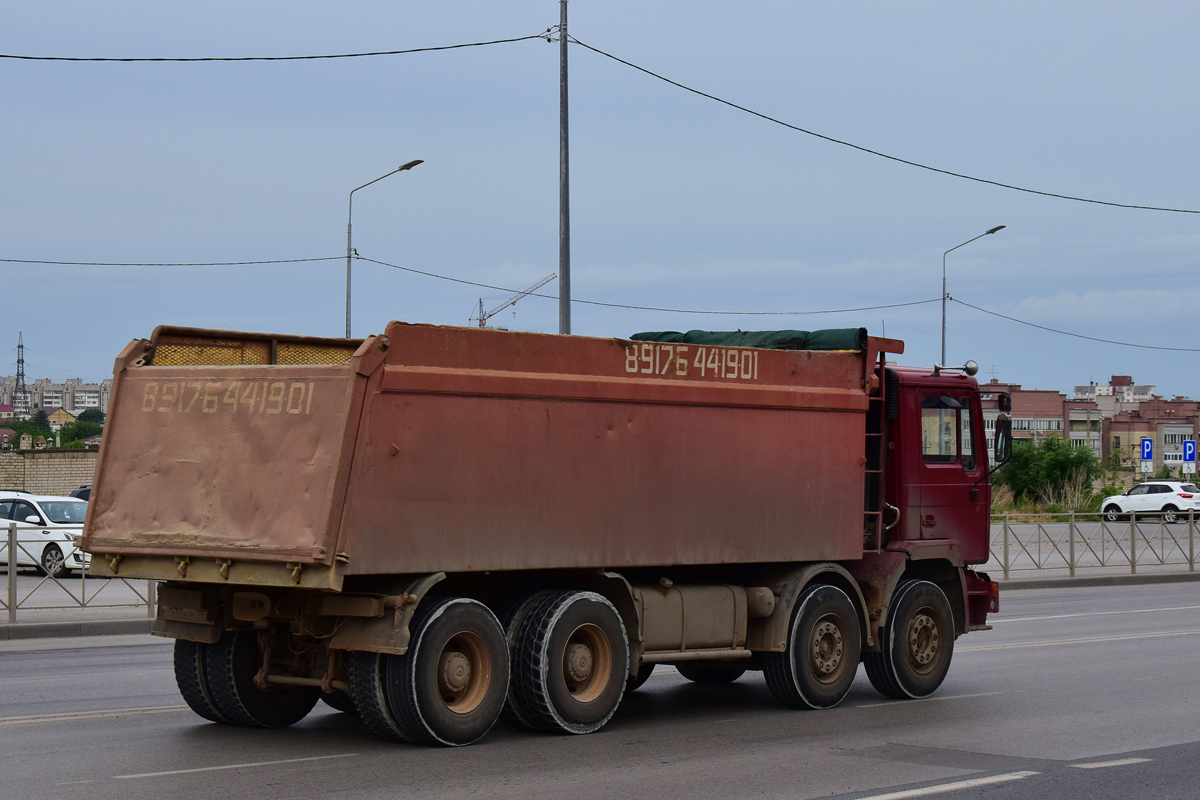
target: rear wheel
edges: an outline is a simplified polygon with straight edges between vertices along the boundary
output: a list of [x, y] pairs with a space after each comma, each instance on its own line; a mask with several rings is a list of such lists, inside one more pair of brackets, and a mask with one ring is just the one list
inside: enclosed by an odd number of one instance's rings
[[180, 639], [176, 639], [174, 647], [174, 673], [180, 693], [187, 704], [196, 714], [207, 720], [218, 723], [229, 722], [219, 711], [209, 690], [205, 666], [206, 644]]
[[1178, 509], [1173, 505], [1165, 505], [1162, 510], [1162, 519], [1165, 524], [1173, 524], [1177, 522], [1179, 514]]
[[868, 677], [873, 685], [882, 695], [899, 699], [920, 698], [931, 695], [942, 683], [949, 669], [954, 646], [954, 620], [948, 601], [940, 588], [929, 581], [904, 581], [896, 588], [881, 639], [881, 652], [869, 654], [864, 660]]
[[1103, 513], [1104, 519], [1109, 522], [1118, 522], [1123, 520], [1124, 518], [1119, 507], [1113, 503], [1103, 509]]
[[413, 741], [397, 721], [388, 703], [385, 683], [387, 661], [396, 657], [372, 652], [356, 651], [349, 655], [349, 682], [354, 706], [363, 722], [371, 732], [380, 738], [395, 741]]
[[712, 663], [696, 662], [686, 662], [676, 665], [681, 675], [688, 680], [697, 683], [712, 685], [721, 685], [734, 682], [746, 672], [745, 668], [733, 664], [717, 662]]
[[414, 741], [455, 746], [470, 744], [486, 734], [498, 718], [506, 698], [509, 682], [509, 653], [503, 630], [494, 614], [483, 604], [467, 598], [426, 598], [419, 606], [410, 624], [411, 640], [406, 655], [389, 657], [386, 661], [386, 687], [388, 704], [401, 731]]
[[[504, 630], [511, 658], [515, 658], [517, 650], [517, 638], [530, 609], [537, 605], [541, 599], [553, 593], [544, 590], [519, 595], [502, 606], [497, 615], [499, 621]], [[528, 721], [528, 717], [521, 705], [518, 695], [513, 686], [518, 670], [510, 665], [510, 683], [507, 698], [500, 716], [501, 721], [513, 727], [524, 730], [532, 730], [535, 726]]]
[[40, 567], [42, 572], [48, 576], [55, 578], [65, 576], [68, 571], [65, 565], [65, 558], [61, 549], [55, 544], [47, 544], [44, 548], [40, 560]]
[[847, 694], [854, 680], [860, 655], [860, 628], [855, 607], [844, 591], [831, 585], [815, 585], [806, 588], [798, 599], [791, 623], [786, 651], [781, 653], [765, 653], [764, 673], [769, 689], [780, 703], [798, 708], [829, 708], [837, 705]]
[[604, 726], [616, 711], [624, 692], [628, 675], [628, 645], [624, 624], [614, 606], [602, 595], [585, 591], [562, 591], [546, 594], [529, 610], [517, 636], [517, 648], [513, 656], [514, 672], [513, 688], [520, 708], [530, 724], [540, 729], [577, 734], [594, 732]]
[[249, 727], [277, 728], [290, 726], [301, 720], [311, 711], [318, 699], [321, 690], [314, 687], [272, 686], [265, 690], [256, 685], [255, 679], [262, 666], [263, 656], [257, 632], [248, 630], [225, 632], [217, 643], [206, 646], [205, 669], [210, 693], [218, 712], [231, 723]]

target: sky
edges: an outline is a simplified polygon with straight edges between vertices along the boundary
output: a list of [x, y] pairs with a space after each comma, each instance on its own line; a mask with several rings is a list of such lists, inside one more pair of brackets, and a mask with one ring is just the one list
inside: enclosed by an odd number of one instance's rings
[[[14, 374], [18, 332], [26, 345], [26, 379], [106, 378], [120, 349], [164, 324], [325, 336], [344, 334], [346, 221], [349, 191], [416, 158], [425, 162], [354, 194], [353, 241], [360, 256], [509, 291], [486, 289], [361, 261], [353, 264], [353, 334], [380, 333], [389, 320], [459, 325], [558, 270], [559, 45], [533, 39], [491, 46], [368, 58], [277, 62], [87, 63], [0, 59], [0, 258], [74, 262], [169, 263], [324, 258], [333, 260], [271, 265], [192, 267], [77, 266], [0, 262], [7, 302], [0, 318], [0, 374]], [[950, 302], [947, 314], [947, 361], [978, 361], [981, 377], [1059, 391], [1124, 373], [1166, 395], [1199, 396], [1200, 214], [1127, 209], [1045, 197], [927, 171], [797, 132], [670, 85], [575, 44], [570, 48], [571, 279], [574, 299], [622, 305], [748, 314], [673, 313], [575, 303], [572, 333], [608, 337], [649, 330], [863, 327], [906, 342], [902, 364], [931, 365], [940, 360], [942, 253], [1000, 224], [1007, 227], [947, 255], [948, 292], [955, 301], [1080, 336], [1175, 350], [1130, 347], [1052, 333]], [[707, 93], [810, 131], [921, 164], [1040, 191], [1127, 204], [1200, 210], [1198, 5], [1182, 2], [840, 3], [571, 0], [569, 31], [579, 41]], [[529, 36], [559, 22], [554, 0], [495, 2], [75, 2], [12, 0], [0, 6], [0, 54], [103, 57], [285, 56], [396, 50]], [[557, 333], [558, 301], [529, 296], [489, 320], [492, 327]], [[768, 314], [903, 305], [827, 314]]]

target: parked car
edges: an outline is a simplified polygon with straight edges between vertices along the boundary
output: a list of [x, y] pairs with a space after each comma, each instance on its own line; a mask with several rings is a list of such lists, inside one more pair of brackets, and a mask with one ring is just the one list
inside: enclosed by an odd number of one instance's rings
[[90, 501], [90, 495], [91, 485], [84, 485], [70, 492], [70, 497], [77, 498], [86, 501]]
[[1154, 481], [1137, 485], [1123, 494], [1104, 498], [1101, 506], [1104, 519], [1111, 522], [1127, 519], [1131, 513], [1160, 516], [1165, 523], [1175, 523], [1181, 515], [1191, 510], [1200, 511], [1200, 489], [1195, 484], [1170, 481]]
[[[0, 551], [3, 555], [0, 561], [6, 565], [13, 559], [17, 566], [35, 566], [48, 575], [56, 577], [66, 574], [69, 569], [84, 570], [91, 560], [77, 545], [86, 514], [87, 502], [76, 498], [56, 496], [36, 495], [19, 491], [0, 491]], [[14, 560], [9, 553], [7, 545], [7, 528], [14, 521], [17, 527], [17, 554]]]

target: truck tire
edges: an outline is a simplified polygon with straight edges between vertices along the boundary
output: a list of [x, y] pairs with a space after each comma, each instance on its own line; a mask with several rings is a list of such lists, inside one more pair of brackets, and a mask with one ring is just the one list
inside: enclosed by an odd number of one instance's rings
[[651, 663], [649, 664], [641, 664], [636, 677], [627, 677], [624, 691], [627, 693], [635, 691], [643, 685], [651, 676], [655, 668], [655, 664]]
[[921, 698], [931, 695], [942, 683], [949, 669], [954, 646], [954, 621], [949, 603], [941, 589], [929, 581], [909, 580], [900, 583], [893, 596], [888, 617], [882, 632], [880, 653], [868, 653], [864, 659], [867, 675], [873, 686], [884, 696], [898, 699]]
[[397, 724], [405, 736], [416, 742], [454, 746], [471, 744], [485, 735], [496, 722], [505, 703], [509, 684], [509, 654], [504, 632], [494, 614], [483, 603], [467, 598], [427, 597], [419, 605], [410, 625], [410, 644], [406, 654], [385, 659], [387, 700]]
[[205, 667], [210, 694], [219, 713], [233, 724], [249, 727], [278, 728], [290, 726], [304, 718], [316, 704], [320, 693], [319, 688], [283, 686], [265, 691], [256, 685], [255, 678], [262, 665], [262, 654], [255, 630], [225, 631], [217, 643], [206, 646]]
[[861, 650], [861, 636], [857, 611], [847, 594], [836, 586], [818, 584], [807, 587], [798, 598], [790, 626], [786, 652], [764, 654], [764, 673], [768, 687], [778, 701], [790, 707], [821, 709], [835, 707], [846, 696], [855, 678]]
[[[537, 605], [541, 599], [554, 592], [543, 590], [519, 595], [502, 605], [497, 616], [504, 630], [511, 658], [515, 656], [518, 635], [530, 609]], [[510, 662], [510, 682], [508, 695], [499, 720], [519, 730], [533, 730], [535, 726], [528, 721], [528, 716], [520, 705], [518, 695], [512, 686], [518, 671]]]
[[387, 660], [397, 657], [373, 652], [355, 651], [349, 654], [349, 681], [353, 703], [362, 721], [373, 734], [384, 740], [412, 742], [412, 740], [397, 722], [388, 703], [385, 684]]
[[187, 704], [197, 715], [212, 722], [219, 723], [228, 723], [227, 719], [218, 710], [208, 687], [205, 665], [206, 645], [177, 638], [174, 645], [174, 673], [180, 693]]
[[745, 668], [740, 667], [735, 664], [694, 662], [684, 662], [676, 665], [681, 675], [688, 680], [697, 683], [711, 685], [722, 685], [734, 682], [746, 672]]
[[515, 675], [513, 685], [518, 704], [530, 724], [541, 730], [575, 734], [591, 733], [603, 727], [613, 716], [624, 694], [628, 672], [628, 641], [621, 617], [611, 602], [597, 593], [585, 591], [560, 591], [547, 594], [531, 607], [519, 631], [513, 661]]

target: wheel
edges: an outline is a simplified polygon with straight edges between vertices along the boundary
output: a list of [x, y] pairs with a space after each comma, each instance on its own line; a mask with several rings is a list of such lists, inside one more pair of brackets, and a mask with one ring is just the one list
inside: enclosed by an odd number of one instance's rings
[[355, 651], [350, 653], [348, 662], [351, 697], [360, 718], [370, 731], [380, 738], [393, 741], [413, 741], [397, 722], [388, 703], [385, 685], [387, 661], [398, 657], [371, 652]]
[[58, 545], [52, 543], [46, 545], [42, 552], [40, 560], [40, 567], [42, 572], [48, 576], [55, 578], [65, 576], [68, 571], [65, 565], [65, 558], [62, 551]]
[[406, 655], [386, 659], [385, 682], [388, 704], [401, 731], [414, 741], [455, 746], [470, 744], [485, 735], [497, 720], [504, 705], [509, 685], [509, 653], [503, 630], [494, 614], [483, 604], [468, 598], [426, 598], [421, 602], [410, 624], [410, 644]]
[[179, 690], [187, 705], [200, 717], [216, 723], [227, 723], [228, 721], [217, 708], [208, 686], [205, 663], [207, 645], [177, 638], [174, 647], [174, 673]]
[[712, 685], [721, 685], [734, 682], [746, 672], [744, 668], [731, 664], [719, 662], [686, 662], [675, 665], [681, 674], [687, 680], [698, 683]]
[[1162, 510], [1162, 519], [1165, 524], [1173, 524], [1177, 522], [1179, 513], [1177, 508], [1173, 505], [1165, 505]]
[[513, 656], [514, 674], [513, 687], [519, 706], [530, 724], [539, 729], [576, 734], [590, 733], [602, 728], [613, 716], [624, 693], [628, 672], [628, 644], [624, 625], [614, 606], [600, 594], [584, 591], [561, 591], [547, 594], [529, 609], [518, 633], [516, 649]]
[[320, 700], [331, 708], [341, 712], [357, 716], [358, 712], [352, 699], [349, 695], [337, 689], [328, 693], [322, 692], [320, 695]]
[[787, 650], [781, 653], [767, 653], [764, 662], [764, 673], [769, 690], [783, 704], [798, 708], [830, 708], [841, 702], [852, 685], [859, 661], [861, 638], [857, 612], [850, 598], [838, 587], [827, 585], [813, 585], [805, 589], [798, 599], [789, 631]]
[[205, 668], [210, 693], [216, 708], [230, 723], [250, 727], [276, 728], [289, 726], [301, 720], [311, 711], [318, 699], [321, 690], [315, 687], [273, 686], [264, 691], [255, 682], [255, 678], [261, 668], [263, 658], [256, 631], [247, 630], [225, 632], [217, 643], [206, 646]]
[[627, 693], [634, 691], [641, 687], [651, 676], [654, 670], [656, 664], [643, 664], [639, 666], [637, 677], [627, 677], [624, 691]]
[[1111, 522], [1117, 522], [1121, 521], [1125, 518], [1118, 506], [1114, 504], [1111, 504], [1104, 508], [1103, 514], [1106, 521]]
[[927, 581], [904, 581], [896, 588], [881, 638], [881, 652], [868, 654], [864, 660], [868, 677], [875, 688], [883, 695], [899, 699], [927, 697], [942, 684], [950, 666], [954, 642], [954, 622], [949, 603], [939, 587]]
[[[538, 591], [519, 595], [502, 606], [497, 616], [504, 630], [511, 658], [516, 652], [517, 637], [529, 610], [539, 603], [541, 599], [553, 593], [549, 591]], [[510, 682], [508, 695], [500, 716], [501, 721], [513, 727], [524, 730], [534, 730], [534, 725], [528, 721], [528, 717], [521, 705], [513, 685], [517, 670], [510, 667]]]

